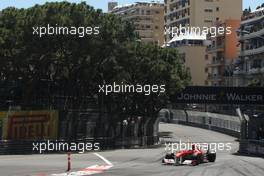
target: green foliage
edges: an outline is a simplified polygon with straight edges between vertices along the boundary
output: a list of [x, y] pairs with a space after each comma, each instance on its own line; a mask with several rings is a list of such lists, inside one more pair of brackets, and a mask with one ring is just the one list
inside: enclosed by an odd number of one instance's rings
[[[3, 10], [0, 16], [0, 81], [17, 81], [21, 82], [25, 101], [30, 99], [32, 95], [38, 95], [41, 91], [37, 86], [41, 80], [45, 80], [52, 84], [62, 89], [66, 94], [71, 94], [77, 98], [81, 96], [90, 96], [97, 97], [106, 106], [108, 111], [119, 113], [125, 109], [125, 113], [142, 115], [155, 113], [169, 101], [169, 96], [188, 84], [190, 77], [188, 73], [179, 59], [177, 51], [173, 49], [163, 49], [157, 46], [138, 43], [133, 25], [129, 22], [123, 21], [118, 17], [112, 14], [105, 14], [100, 10], [96, 10], [84, 3], [77, 4], [65, 2], [59, 3], [47, 3], [41, 6], [37, 5], [28, 9], [22, 9], [8, 8]], [[162, 95], [156, 94], [148, 96], [137, 94], [112, 94], [108, 96], [104, 96], [98, 93], [98, 85], [105, 83], [111, 84], [114, 82], [126, 82], [132, 84], [165, 84], [167, 89], [166, 93]], [[82, 26], [100, 26], [100, 34], [88, 36], [81, 38], [74, 35], [55, 35], [39, 37], [33, 34], [32, 27], [41, 26], [47, 26], [47, 24], [61, 26], [73, 26], [77, 27]], [[53, 96], [52, 92], [44, 96]]]
[[260, 87], [261, 85], [261, 81], [257, 79], [254, 79], [250, 81], [248, 85], [248, 87]]

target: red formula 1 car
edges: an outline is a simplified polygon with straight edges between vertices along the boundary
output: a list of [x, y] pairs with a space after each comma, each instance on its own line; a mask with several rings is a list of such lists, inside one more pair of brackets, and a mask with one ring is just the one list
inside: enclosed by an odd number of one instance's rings
[[193, 166], [198, 165], [202, 163], [213, 162], [215, 162], [216, 158], [216, 153], [212, 152], [208, 149], [208, 151], [204, 152], [203, 150], [197, 149], [195, 145], [192, 145], [192, 149], [190, 150], [185, 150], [174, 153], [168, 154], [166, 154], [162, 161], [163, 164], [168, 165], [191, 165]]

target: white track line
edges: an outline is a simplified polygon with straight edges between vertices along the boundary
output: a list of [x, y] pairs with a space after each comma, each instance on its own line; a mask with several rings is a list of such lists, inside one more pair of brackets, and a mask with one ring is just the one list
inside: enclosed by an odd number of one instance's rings
[[104, 157], [97, 153], [94, 153], [94, 155], [98, 156], [100, 158], [107, 164], [111, 166], [113, 166], [113, 164], [108, 160]]

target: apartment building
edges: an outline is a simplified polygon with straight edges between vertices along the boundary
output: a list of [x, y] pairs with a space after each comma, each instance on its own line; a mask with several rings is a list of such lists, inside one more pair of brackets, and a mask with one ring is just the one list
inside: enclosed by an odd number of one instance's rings
[[[204, 80], [207, 75], [206, 74], [202, 68], [205, 67], [205, 62], [202, 62], [200, 58], [202, 58], [203, 61], [204, 55], [206, 51], [205, 43], [206, 41], [206, 36], [205, 36], [193, 34], [191, 35], [180, 35], [176, 37], [173, 38], [169, 43], [169, 47], [176, 48], [180, 51], [180, 56], [182, 61], [183, 60], [184, 64], [188, 66], [190, 72], [192, 77], [192, 85], [202, 85], [204, 84]], [[190, 58], [196, 58], [194, 59], [188, 59]]]
[[264, 86], [264, 8], [259, 8], [259, 9], [247, 15], [242, 17], [242, 20], [240, 28], [240, 36], [241, 50], [239, 58], [235, 61], [234, 80], [236, 86]]
[[[242, 10], [242, 0], [164, 0], [165, 4], [165, 26], [167, 29], [169, 28], [181, 26], [198, 27], [202, 28], [205, 27], [213, 27], [215, 24], [215, 22], [223, 23], [229, 19], [238, 20], [241, 18]], [[183, 45], [176, 47], [185, 57], [186, 65], [190, 69], [192, 78], [192, 85], [206, 85], [208, 82], [208, 70], [207, 72], [208, 57], [206, 53], [207, 46], [205, 45], [194, 46], [194, 45], [183, 44]], [[175, 40], [172, 35], [166, 33], [165, 37], [166, 45], [171, 43], [171, 40]], [[201, 75], [199, 76], [193, 74], [193, 73]], [[199, 46], [199, 49], [194, 48]], [[184, 52], [188, 51], [188, 53]], [[199, 63], [199, 65], [196, 64]]]
[[215, 21], [220, 21], [224, 22], [227, 19], [240, 19], [242, 12], [242, 0], [185, 0], [164, 0], [165, 4], [165, 25], [168, 27], [172, 27], [182, 25], [186, 25], [198, 27], [210, 27], [214, 25]]
[[233, 72], [232, 73], [233, 68], [232, 65], [234, 61], [238, 57], [240, 49], [238, 42], [237, 29], [239, 29], [240, 25], [240, 20], [227, 20], [223, 23], [216, 22], [215, 27], [219, 28], [226, 29], [229, 27], [231, 28], [231, 32], [229, 34], [226, 30], [222, 35], [218, 33], [215, 37], [211, 37], [207, 38], [211, 41], [211, 43], [207, 48], [206, 53], [206, 57], [205, 59], [209, 61], [205, 70], [208, 74], [206, 85], [213, 86], [233, 86], [232, 78]]
[[128, 20], [134, 22], [136, 31], [143, 42], [157, 44], [161, 46], [164, 42], [164, 4], [153, 2], [150, 3], [146, 2], [136, 2], [136, 3], [119, 6], [117, 6], [109, 13], [113, 13], [121, 16], [123, 19]]

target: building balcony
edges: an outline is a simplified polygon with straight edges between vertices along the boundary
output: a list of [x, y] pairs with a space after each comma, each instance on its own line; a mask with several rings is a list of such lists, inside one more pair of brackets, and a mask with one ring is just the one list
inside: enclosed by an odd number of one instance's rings
[[264, 35], [264, 28], [262, 29], [258, 30], [260, 31], [252, 32], [252, 33], [240, 36], [240, 40], [246, 40], [254, 38], [258, 38], [258, 36], [260, 36]]
[[237, 75], [241, 75], [247, 73], [243, 70], [236, 70], [232, 72], [234, 73], [232, 74]]
[[241, 51], [240, 56], [243, 56], [241, 57], [245, 56], [254, 55], [264, 53], [264, 46], [258, 48], [247, 50]]
[[264, 74], [264, 67], [259, 67], [261, 68], [252, 68], [247, 71], [243, 70], [236, 70], [233, 72], [235, 76], [236, 75], [243, 75], [244, 74], [249, 75]]
[[214, 73], [216, 74], [209, 73], [208, 76], [209, 79], [222, 79], [223, 77], [224, 76], [218, 73]]
[[263, 17], [264, 19], [264, 16], [256, 16], [253, 14], [249, 14], [251, 15], [245, 18], [245, 16], [243, 20], [242, 18], [241, 25], [243, 25], [251, 23], [255, 23], [259, 21], [260, 19], [261, 21]]
[[140, 20], [135, 20], [134, 23], [135, 25], [139, 24], [148, 25], [154, 25], [154, 24], [153, 20], [144, 20], [138, 19]]
[[213, 67], [225, 65], [224, 59], [222, 58], [218, 58], [220, 59], [217, 59], [208, 64], [207, 63], [207, 67]]
[[224, 44], [219, 45], [213, 46], [207, 48], [207, 52], [211, 52], [209, 53], [214, 52], [224, 51]]
[[122, 18], [129, 20], [129, 19], [142, 18], [140, 19], [148, 17], [149, 18], [154, 18], [154, 15], [140, 14], [129, 14], [127, 15]]
[[207, 80], [212, 81], [222, 81], [223, 80], [223, 76], [219, 74], [208, 74], [208, 76]]
[[141, 35], [145, 34], [152, 35], [154, 31], [153, 30], [155, 29], [147, 28], [143, 29], [141, 28], [137, 28], [136, 27], [135, 32], [137, 32]]
[[264, 67], [260, 68], [251, 68], [248, 72], [249, 75], [259, 74], [263, 74], [264, 72]]

